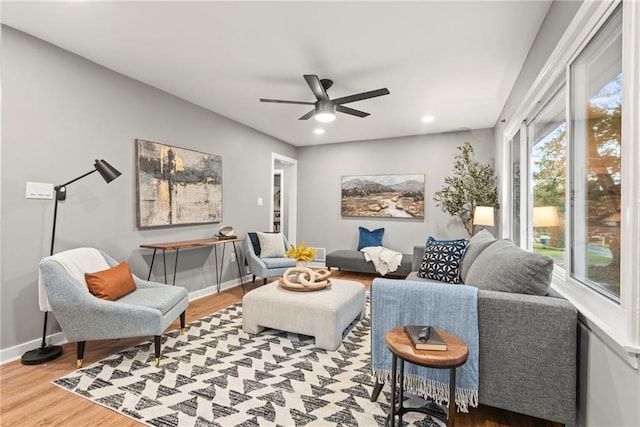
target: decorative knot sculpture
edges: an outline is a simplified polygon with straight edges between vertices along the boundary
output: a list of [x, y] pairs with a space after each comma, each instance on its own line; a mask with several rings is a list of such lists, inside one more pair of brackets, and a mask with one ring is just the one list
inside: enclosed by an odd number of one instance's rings
[[291, 267], [286, 270], [282, 278], [282, 284], [284, 288], [295, 290], [314, 290], [326, 288], [332, 284], [328, 279], [332, 273], [326, 269], [313, 270], [306, 267]]

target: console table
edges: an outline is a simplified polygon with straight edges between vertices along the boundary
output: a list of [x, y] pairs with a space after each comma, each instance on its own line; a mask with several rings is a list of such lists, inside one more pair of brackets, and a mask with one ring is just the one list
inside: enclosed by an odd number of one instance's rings
[[228, 238], [222, 239], [216, 237], [212, 238], [200, 239], [193, 240], [163, 243], [145, 244], [140, 245], [141, 248], [154, 249], [147, 280], [151, 279], [150, 278], [157, 250], [162, 250], [165, 281], [167, 284], [166, 251], [171, 250], [176, 250], [176, 256], [174, 266], [173, 280], [172, 284], [175, 285], [176, 276], [179, 252], [182, 249], [186, 249], [213, 246], [214, 250], [216, 277], [216, 281], [217, 291], [220, 292], [221, 281], [222, 277], [222, 269], [218, 262], [217, 251], [218, 245], [222, 245], [222, 257], [221, 261], [223, 264], [226, 244], [231, 243], [233, 248], [234, 253], [238, 270], [238, 277], [241, 283], [244, 295], [244, 285], [242, 281], [242, 275], [240, 267], [236, 243], [244, 240], [244, 238]]

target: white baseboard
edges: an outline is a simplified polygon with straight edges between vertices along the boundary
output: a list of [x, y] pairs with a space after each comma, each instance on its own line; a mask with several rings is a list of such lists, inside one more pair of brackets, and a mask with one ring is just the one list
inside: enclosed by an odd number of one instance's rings
[[[41, 344], [41, 337], [15, 346], [0, 350], [0, 366], [20, 359], [25, 352], [39, 348]], [[215, 285], [200, 290], [194, 291], [189, 293], [189, 301], [193, 301], [217, 293], [217, 288]], [[55, 345], [62, 345], [67, 343], [68, 341], [64, 332], [58, 332], [47, 336], [46, 344]], [[248, 281], [252, 275], [246, 275], [242, 281], [235, 279], [222, 283], [220, 289], [222, 291], [239, 285], [244, 282]]]

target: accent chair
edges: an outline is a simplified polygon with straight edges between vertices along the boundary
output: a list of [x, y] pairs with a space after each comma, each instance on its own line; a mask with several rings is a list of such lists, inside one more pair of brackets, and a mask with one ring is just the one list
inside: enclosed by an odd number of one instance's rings
[[[183, 334], [185, 329], [185, 311], [189, 303], [187, 290], [182, 287], [166, 285], [140, 279], [131, 273], [125, 263], [118, 263], [106, 253], [93, 248], [77, 248], [58, 253], [43, 259], [39, 265], [40, 306], [42, 310], [51, 311], [55, 316], [69, 342], [77, 342], [77, 368], [82, 366], [85, 343], [90, 340], [112, 339], [134, 337], [154, 336], [155, 366], [159, 366], [161, 354], [161, 334], [179, 317]], [[110, 297], [96, 292], [95, 288], [88, 284], [95, 277], [100, 277], [102, 289], [107, 293], [124, 280], [131, 285], [124, 296], [116, 295], [115, 300], [103, 299]], [[120, 267], [124, 264], [124, 272]]]
[[[249, 232], [244, 242], [245, 246], [245, 258], [250, 271], [253, 276], [252, 281], [254, 284], [256, 277], [261, 277], [264, 283], [268, 282], [268, 278], [282, 276], [287, 269], [296, 265], [296, 260], [285, 256], [284, 253], [289, 247], [289, 243], [283, 233], [267, 233]], [[266, 237], [271, 242], [270, 254], [263, 250], [265, 239]], [[263, 244], [261, 247], [260, 237], [263, 237]]]

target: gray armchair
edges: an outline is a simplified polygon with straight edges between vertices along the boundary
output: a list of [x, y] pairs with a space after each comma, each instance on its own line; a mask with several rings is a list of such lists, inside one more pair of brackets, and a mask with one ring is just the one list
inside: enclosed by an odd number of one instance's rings
[[112, 339], [132, 337], [154, 336], [155, 362], [156, 366], [160, 364], [161, 342], [161, 335], [174, 320], [179, 317], [183, 334], [185, 326], [185, 311], [189, 303], [187, 291], [183, 287], [166, 285], [143, 280], [133, 275], [136, 287], [134, 291], [114, 301], [100, 299], [91, 294], [85, 281], [84, 274], [106, 270], [119, 264], [106, 254], [94, 248], [78, 248], [59, 253], [45, 258], [40, 262], [40, 301], [41, 309], [53, 312], [69, 342], [77, 342], [77, 367], [82, 366], [85, 343], [88, 340]]
[[[244, 242], [245, 246], [245, 259], [252, 275], [253, 275], [252, 282], [255, 283], [256, 277], [261, 277], [266, 284], [268, 278], [282, 276], [287, 269], [296, 265], [295, 259], [284, 257], [262, 258], [260, 256], [261, 251], [259, 239], [257, 233], [253, 232], [249, 232]], [[289, 244], [285, 236], [282, 233], [283, 247], [288, 250]]]

